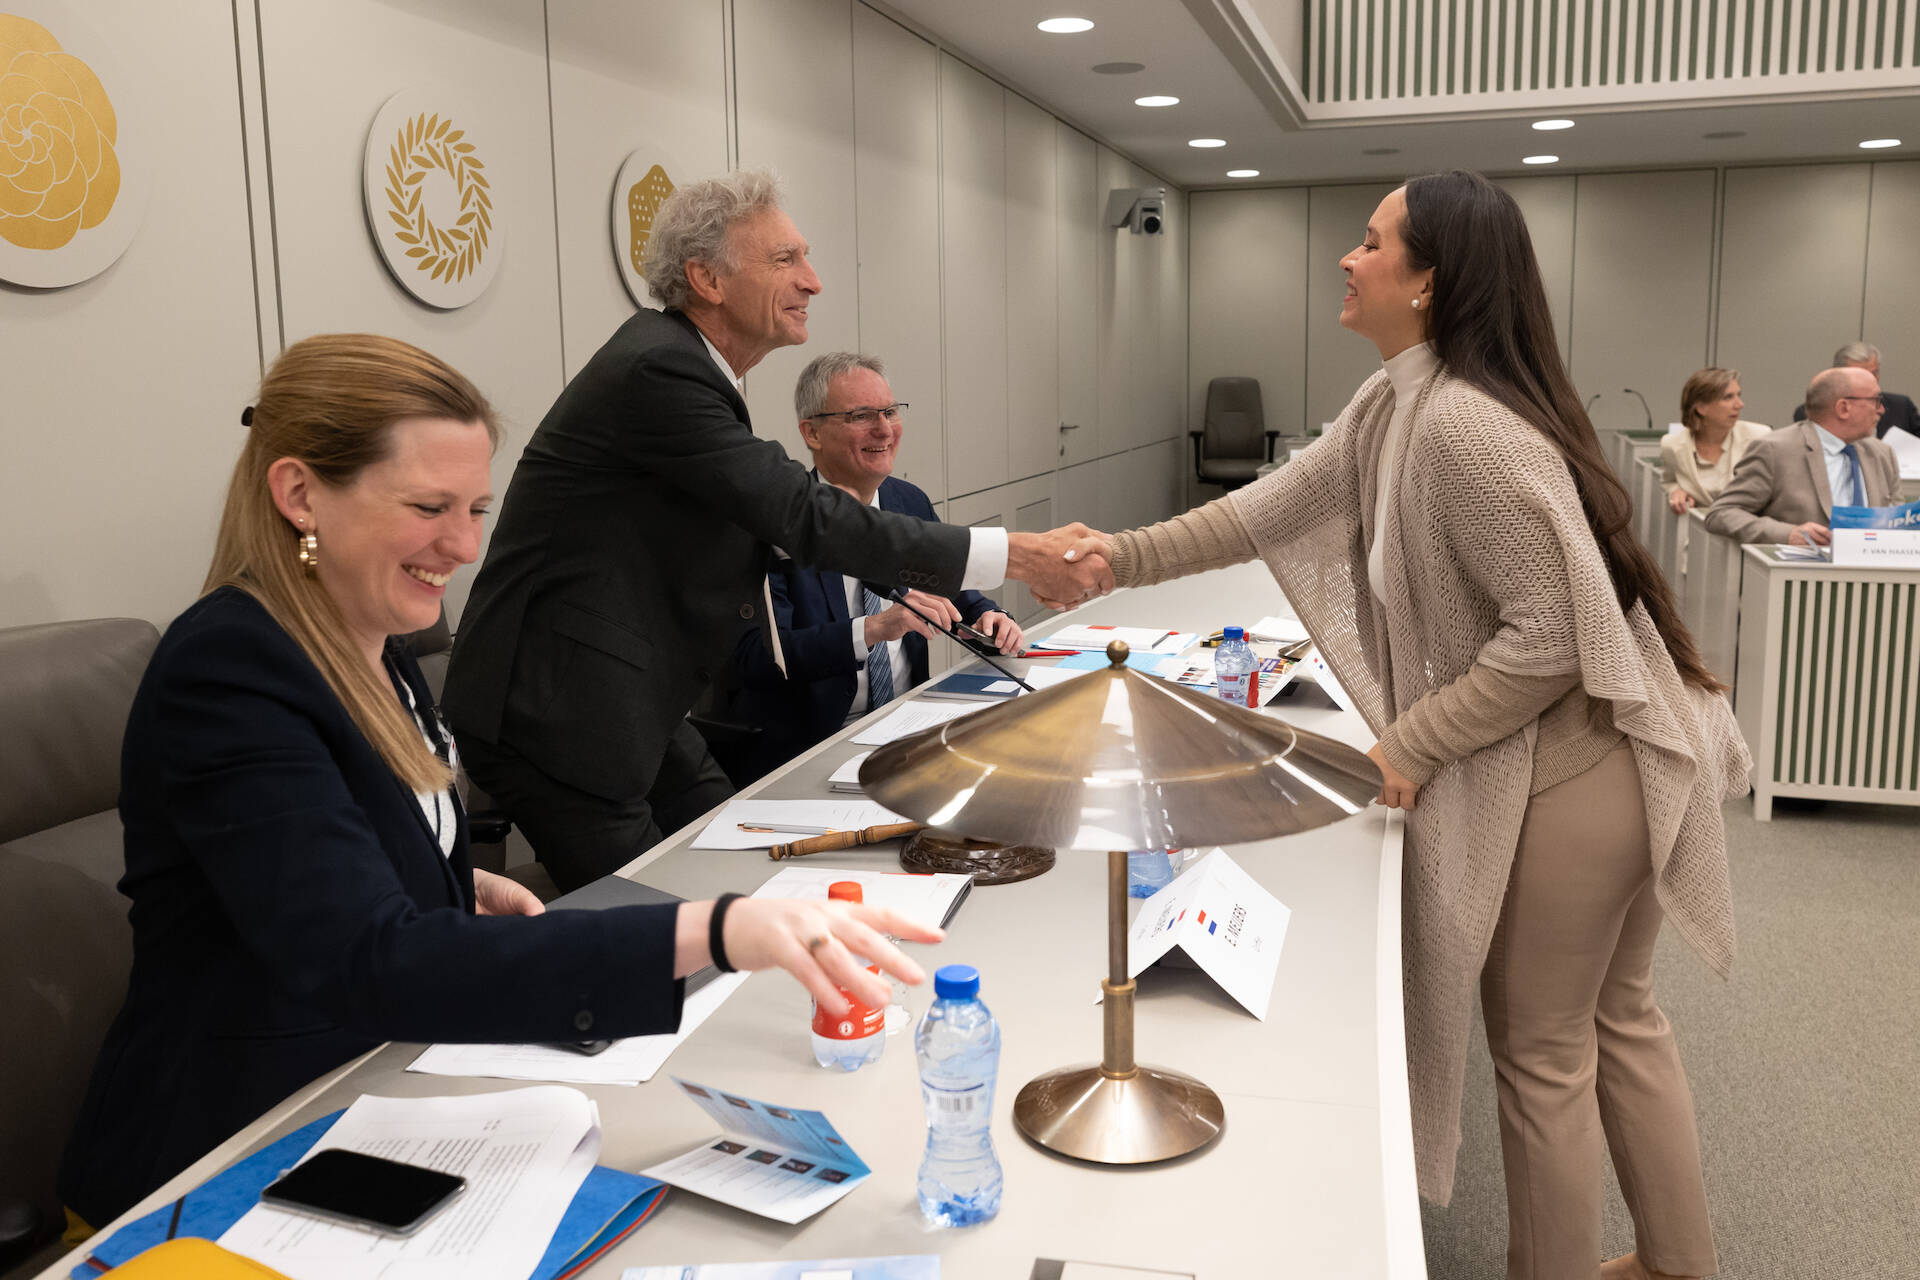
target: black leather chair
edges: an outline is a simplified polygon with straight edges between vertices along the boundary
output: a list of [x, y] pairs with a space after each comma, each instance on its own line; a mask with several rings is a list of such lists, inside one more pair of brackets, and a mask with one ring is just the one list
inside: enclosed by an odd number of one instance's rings
[[[117, 812], [121, 745], [132, 699], [159, 638], [155, 627], [141, 619], [103, 619], [0, 629], [0, 883], [0, 1073], [9, 1097], [0, 1111], [0, 1273], [57, 1236], [64, 1223], [54, 1184], [57, 1164], [106, 1031], [125, 994], [132, 953], [126, 903], [115, 887], [124, 872], [122, 832]], [[35, 1259], [39, 1266], [52, 1262], [56, 1249]]]
[[1273, 461], [1279, 431], [1265, 429], [1259, 380], [1246, 377], [1217, 377], [1209, 382], [1202, 430], [1188, 432], [1193, 443], [1196, 478], [1202, 483], [1234, 489], [1253, 481], [1262, 463]]

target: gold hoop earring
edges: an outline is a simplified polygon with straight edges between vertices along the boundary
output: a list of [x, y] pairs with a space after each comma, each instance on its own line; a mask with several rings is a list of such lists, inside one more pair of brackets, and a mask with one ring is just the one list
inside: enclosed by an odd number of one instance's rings
[[297, 559], [309, 578], [317, 577], [319, 559], [317, 533], [310, 531], [304, 533], [297, 541]]

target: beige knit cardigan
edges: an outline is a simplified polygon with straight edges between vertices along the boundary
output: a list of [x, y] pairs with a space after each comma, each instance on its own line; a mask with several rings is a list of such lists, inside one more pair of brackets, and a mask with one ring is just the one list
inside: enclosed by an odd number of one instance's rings
[[[1365, 382], [1327, 436], [1280, 469], [1230, 496], [1231, 506], [1327, 661], [1376, 736], [1422, 697], [1465, 677], [1476, 662], [1523, 678], [1577, 672], [1588, 697], [1609, 703], [1612, 723], [1630, 739], [1641, 781], [1658, 899], [1681, 934], [1724, 977], [1733, 960], [1734, 940], [1721, 801], [1746, 792], [1750, 762], [1725, 698], [1684, 684], [1643, 604], [1623, 614], [1571, 477], [1557, 449], [1539, 430], [1482, 392], [1442, 371], [1426, 383], [1399, 439], [1394, 505], [1382, 530], [1388, 605], [1378, 609], [1365, 573], [1374, 520], [1378, 456], [1394, 399], [1384, 371]], [[1450, 1201], [1475, 986], [1499, 915], [1534, 773], [1537, 720], [1517, 732], [1436, 770], [1407, 818], [1402, 917], [1404, 1006], [1410, 1100], [1420, 1193], [1438, 1204]], [[1113, 565], [1123, 586], [1137, 575], [1146, 540], [1120, 534]]]

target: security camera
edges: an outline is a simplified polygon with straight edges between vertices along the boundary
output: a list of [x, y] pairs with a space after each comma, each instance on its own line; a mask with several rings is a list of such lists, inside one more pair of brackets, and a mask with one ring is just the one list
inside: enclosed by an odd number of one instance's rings
[[1106, 225], [1114, 228], [1125, 227], [1133, 234], [1156, 235], [1163, 233], [1165, 222], [1165, 187], [1149, 188], [1120, 188], [1111, 190], [1106, 207]]

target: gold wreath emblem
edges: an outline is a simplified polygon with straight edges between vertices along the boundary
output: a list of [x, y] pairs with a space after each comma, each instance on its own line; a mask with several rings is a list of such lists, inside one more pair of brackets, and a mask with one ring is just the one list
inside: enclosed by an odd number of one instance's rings
[[[408, 246], [404, 254], [434, 280], [457, 281], [477, 268], [487, 247], [491, 221], [491, 200], [483, 163], [475, 156], [473, 144], [464, 140], [465, 130], [452, 129], [452, 120], [424, 113], [409, 120], [397, 133], [387, 165], [389, 216], [399, 229], [391, 234]], [[453, 224], [443, 228], [431, 221], [422, 205], [420, 183], [436, 167], [448, 174], [459, 194], [459, 214]]]

